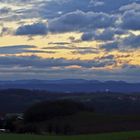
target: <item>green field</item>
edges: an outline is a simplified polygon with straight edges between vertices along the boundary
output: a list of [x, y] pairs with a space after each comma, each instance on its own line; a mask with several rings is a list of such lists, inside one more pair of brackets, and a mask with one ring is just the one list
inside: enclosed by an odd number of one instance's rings
[[137, 131], [133, 132], [123, 132], [119, 133], [103, 134], [88, 135], [76, 136], [45, 136], [29, 135], [24, 135], [8, 134], [0, 134], [0, 140], [140, 140], [140, 131]]

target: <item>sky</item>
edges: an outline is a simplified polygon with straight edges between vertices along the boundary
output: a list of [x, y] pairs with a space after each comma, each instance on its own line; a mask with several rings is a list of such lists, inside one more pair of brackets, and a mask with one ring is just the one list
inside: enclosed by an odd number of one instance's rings
[[140, 82], [140, 7], [140, 0], [0, 0], [0, 80], [38, 79], [46, 80], [53, 79], [89, 79], [105, 81], [110, 80], [121, 80], [129, 82]]

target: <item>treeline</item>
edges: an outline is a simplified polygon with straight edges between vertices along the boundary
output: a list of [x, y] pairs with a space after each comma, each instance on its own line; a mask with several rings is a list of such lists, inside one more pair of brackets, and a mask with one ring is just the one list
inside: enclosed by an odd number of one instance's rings
[[72, 134], [76, 133], [76, 132], [73, 127], [73, 124], [68, 121], [65, 120], [69, 118], [69, 117], [77, 115], [78, 113], [85, 112], [94, 112], [94, 108], [90, 108], [84, 104], [80, 102], [76, 102], [72, 100], [57, 100], [53, 101], [46, 101], [35, 104], [29, 108], [23, 113], [23, 117], [21, 117], [18, 115], [14, 115], [7, 117], [3, 120], [1, 120], [0, 124], [0, 128], [3, 129], [7, 130], [7, 132], [18, 133], [27, 133], [44, 134], [48, 134], [46, 133], [53, 134]]
[[0, 129], [5, 129], [7, 133], [8, 132], [13, 133], [28, 133], [50, 135], [65, 135], [86, 134], [101, 133], [108, 132], [123, 131], [136, 130], [140, 130], [140, 115], [131, 114], [127, 115], [121, 115], [101, 113], [97, 113], [94, 107], [88, 106], [88, 104], [86, 104], [80, 101], [70, 100], [62, 99], [64, 100], [42, 101], [44, 102], [37, 103], [28, 108], [23, 114], [11, 115], [7, 116], [4, 120], [1, 120], [0, 125]]

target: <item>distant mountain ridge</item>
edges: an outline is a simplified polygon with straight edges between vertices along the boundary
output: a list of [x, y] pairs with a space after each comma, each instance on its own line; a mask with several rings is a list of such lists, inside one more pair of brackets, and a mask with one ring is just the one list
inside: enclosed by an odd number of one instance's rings
[[34, 79], [32, 80], [24, 80], [6, 81], [0, 81], [0, 89], [16, 88], [27, 89], [34, 89], [45, 90], [53, 92], [105, 92], [122, 92], [126, 93], [133, 92], [140, 92], [140, 83], [128, 83], [124, 81], [107, 81], [103, 82], [96, 80], [75, 79], [70, 79], [52, 80], [38, 80]]

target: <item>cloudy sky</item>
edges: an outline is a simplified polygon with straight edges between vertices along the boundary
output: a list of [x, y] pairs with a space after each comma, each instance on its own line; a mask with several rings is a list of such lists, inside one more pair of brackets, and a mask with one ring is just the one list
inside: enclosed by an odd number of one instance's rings
[[140, 82], [140, 7], [140, 0], [0, 0], [0, 80], [32, 79], [54, 79], [73, 78], [107, 80], [124, 80], [130, 82]]

